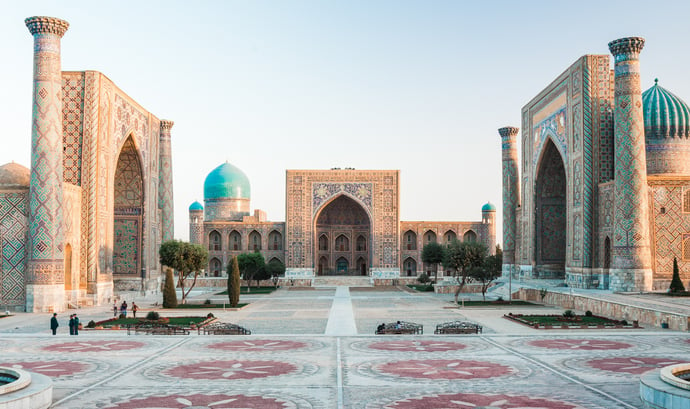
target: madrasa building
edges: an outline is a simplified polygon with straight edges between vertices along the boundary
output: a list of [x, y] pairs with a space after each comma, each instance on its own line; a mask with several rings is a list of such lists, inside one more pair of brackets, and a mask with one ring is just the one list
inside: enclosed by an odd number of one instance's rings
[[[690, 111], [687, 104], [657, 82], [645, 91], [641, 90], [639, 57], [644, 45], [644, 38], [632, 37], [609, 42], [614, 68], [609, 55], [586, 55], [578, 59], [526, 105], [522, 108], [522, 133], [513, 127], [501, 128], [503, 175], [503, 273], [520, 277], [562, 279], [570, 286], [628, 291], [667, 290], [672, 277], [673, 259], [677, 259], [684, 283], [690, 278]], [[521, 157], [516, 149], [521, 142]]]
[[110, 301], [116, 291], [156, 291], [160, 286], [158, 251], [161, 241], [173, 238], [173, 203], [170, 138], [172, 122], [159, 119], [131, 98], [102, 73], [94, 71], [61, 71], [61, 39], [69, 27], [66, 21], [50, 17], [30, 17], [25, 22], [34, 39], [33, 106], [31, 139], [31, 169], [12, 162], [0, 167], [0, 307], [4, 310], [36, 312], [60, 311], [80, 305], [101, 305]]
[[440, 277], [444, 276], [443, 268], [422, 263], [421, 253], [425, 244], [432, 242], [447, 244], [454, 240], [479, 241], [493, 251], [496, 245], [495, 224], [495, 205], [488, 203], [481, 208], [482, 220], [469, 222], [449, 221], [441, 222], [400, 220], [400, 170], [357, 170], [352, 168], [323, 170], [286, 170], [286, 221], [276, 222], [267, 221], [266, 213], [260, 210], [250, 211], [250, 185], [248, 177], [237, 167], [226, 162], [211, 171], [204, 181], [204, 205], [195, 201], [189, 208], [190, 241], [205, 246], [209, 251], [209, 264], [206, 274], [212, 277], [225, 276], [233, 256], [254, 251], [261, 252], [267, 262], [275, 260], [282, 262], [286, 267], [285, 279], [294, 284], [311, 285], [321, 276], [341, 276], [346, 281], [358, 276], [376, 284], [386, 284], [396, 280], [414, 280], [422, 273], [433, 274], [435, 267]]

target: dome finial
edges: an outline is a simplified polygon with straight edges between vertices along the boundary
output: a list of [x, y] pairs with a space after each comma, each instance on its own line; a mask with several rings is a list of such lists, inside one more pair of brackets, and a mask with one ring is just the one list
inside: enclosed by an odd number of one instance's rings
[[658, 78], [656, 78], [654, 79], [655, 85], [658, 85], [658, 80], [659, 82]]

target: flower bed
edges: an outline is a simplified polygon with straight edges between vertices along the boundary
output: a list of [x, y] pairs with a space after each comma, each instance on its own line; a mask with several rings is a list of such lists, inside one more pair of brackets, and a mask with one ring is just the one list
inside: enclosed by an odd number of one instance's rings
[[624, 320], [622, 321], [614, 320], [603, 317], [592, 315], [576, 315], [569, 317], [562, 315], [530, 315], [516, 314], [508, 313], [504, 318], [538, 329], [598, 329], [605, 328], [609, 329], [614, 328], [640, 328], [636, 321], [630, 324]]

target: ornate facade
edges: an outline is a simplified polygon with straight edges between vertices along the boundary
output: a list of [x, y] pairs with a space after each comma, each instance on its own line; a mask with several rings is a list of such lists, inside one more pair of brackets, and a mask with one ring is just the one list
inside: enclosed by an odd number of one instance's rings
[[31, 170], [12, 163], [0, 167], [0, 246], [2, 253], [0, 268], [0, 307], [13, 310], [40, 311], [62, 311], [70, 305], [107, 303], [118, 290], [155, 291], [159, 286], [158, 250], [162, 237], [172, 237], [172, 194], [170, 136], [171, 121], [160, 120], [134, 101], [103, 74], [95, 71], [63, 72], [60, 65], [61, 38], [68, 28], [68, 22], [50, 17], [32, 17], [25, 20], [34, 40], [34, 68]]
[[400, 222], [400, 175], [398, 170], [366, 170], [344, 169], [318, 170], [287, 170], [286, 175], [286, 222], [268, 222], [263, 211], [255, 210], [253, 216], [249, 215], [249, 181], [242, 171], [227, 163], [219, 166], [208, 175], [204, 184], [205, 209], [198, 201], [190, 205], [190, 241], [206, 245], [210, 252], [209, 276], [224, 275], [232, 256], [251, 251], [261, 251], [267, 262], [276, 259], [286, 264], [286, 279], [307, 280], [323, 275], [364, 276], [385, 280], [408, 276], [413, 277], [430, 269], [420, 261], [423, 245], [431, 241], [471, 240], [484, 242], [493, 252], [495, 245], [495, 207], [489, 203], [482, 208], [482, 220], [475, 222]]
[[643, 93], [641, 89], [639, 56], [644, 44], [643, 38], [631, 37], [610, 42], [609, 47], [614, 59], [614, 70], [608, 55], [587, 55], [580, 58], [522, 109], [522, 157], [517, 156], [518, 128], [500, 128], [503, 155], [504, 274], [513, 273], [535, 278], [562, 278], [572, 287], [634, 291], [667, 289], [671, 279], [673, 257], [678, 259], [683, 280], [689, 279], [690, 219], [690, 111], [683, 101], [657, 84]]

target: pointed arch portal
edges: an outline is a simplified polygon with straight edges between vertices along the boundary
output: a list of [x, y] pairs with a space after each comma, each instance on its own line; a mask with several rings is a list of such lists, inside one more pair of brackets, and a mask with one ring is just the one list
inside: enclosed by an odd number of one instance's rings
[[566, 243], [567, 220], [566, 215], [567, 208], [566, 201], [566, 174], [563, 159], [553, 142], [549, 139], [545, 144], [543, 154], [537, 171], [535, 195], [536, 203], [536, 252], [535, 257], [537, 272], [544, 273], [549, 276], [565, 277]]
[[371, 221], [366, 211], [358, 202], [346, 195], [340, 195], [324, 206], [316, 218], [315, 239], [316, 247], [314, 253], [314, 264], [319, 275], [367, 275], [371, 259], [370, 254], [371, 246], [367, 245], [371, 240]]
[[114, 180], [114, 218], [113, 273], [117, 275], [139, 276], [142, 265], [142, 226], [144, 207], [144, 192], [143, 173], [138, 151], [130, 135], [124, 143], [119, 155], [117, 162]]

